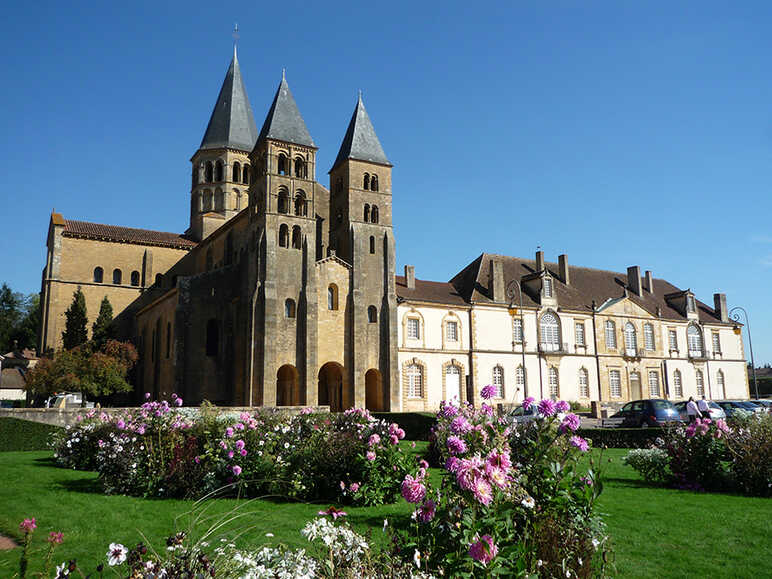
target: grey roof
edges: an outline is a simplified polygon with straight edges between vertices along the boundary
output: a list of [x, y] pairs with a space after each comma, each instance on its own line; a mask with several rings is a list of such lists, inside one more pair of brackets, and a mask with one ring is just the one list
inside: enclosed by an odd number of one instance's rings
[[234, 55], [227, 72], [201, 144], [200, 149], [229, 148], [251, 151], [257, 139], [257, 131], [252, 110], [249, 101], [242, 79], [235, 48]]
[[334, 168], [346, 159], [353, 159], [391, 166], [372, 125], [371, 121], [366, 111], [360, 94], [338, 154], [332, 168]]
[[285, 78], [283, 75], [271, 107], [258, 137], [258, 141], [269, 138], [291, 143], [314, 147], [314, 143], [296, 104]]

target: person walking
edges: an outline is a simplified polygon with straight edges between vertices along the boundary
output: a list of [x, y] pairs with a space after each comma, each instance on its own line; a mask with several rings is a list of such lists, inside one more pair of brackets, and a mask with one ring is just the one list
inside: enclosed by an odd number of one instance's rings
[[700, 416], [700, 412], [699, 408], [697, 404], [692, 396], [690, 396], [686, 406], [689, 422], [689, 423], [693, 423]]
[[710, 417], [709, 406], [706, 400], [705, 395], [702, 395], [702, 398], [698, 402], [698, 408], [703, 419], [709, 419]]

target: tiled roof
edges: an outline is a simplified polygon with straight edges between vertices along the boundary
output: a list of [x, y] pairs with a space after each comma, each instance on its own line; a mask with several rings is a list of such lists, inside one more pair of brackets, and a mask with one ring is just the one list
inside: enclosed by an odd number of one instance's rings
[[395, 276], [395, 287], [397, 296], [402, 299], [438, 303], [459, 306], [467, 305], [463, 298], [461, 297], [452, 284], [445, 282], [440, 282], [428, 281], [416, 279], [414, 289], [407, 288], [404, 276]]
[[176, 233], [164, 232], [93, 223], [73, 220], [65, 220], [65, 228], [62, 234], [67, 237], [93, 239], [117, 242], [185, 249], [196, 247], [197, 243]]
[[[598, 307], [608, 299], [623, 296], [627, 285], [627, 275], [623, 273], [582, 267], [569, 266], [569, 285], [563, 284], [558, 275], [559, 269], [556, 263], [544, 263], [553, 276], [556, 296], [559, 307], [575, 310], [591, 311], [591, 306], [593, 299]], [[478, 303], [493, 303], [488, 294], [488, 277], [490, 269], [490, 262], [494, 259], [502, 263], [505, 283], [536, 272], [536, 265], [534, 260], [484, 253], [453, 278], [451, 282], [458, 292], [466, 301]], [[628, 292], [629, 299], [655, 316], [658, 308], [665, 319], [687, 319], [680, 312], [670, 306], [663, 296], [682, 291], [665, 280], [657, 278], [653, 280], [654, 292], [642, 291], [642, 296], [635, 295], [632, 291]], [[697, 301], [699, 319], [704, 322], [720, 322], [713, 309], [701, 302]], [[523, 305], [533, 307], [539, 306], [538, 298], [523, 290]]]

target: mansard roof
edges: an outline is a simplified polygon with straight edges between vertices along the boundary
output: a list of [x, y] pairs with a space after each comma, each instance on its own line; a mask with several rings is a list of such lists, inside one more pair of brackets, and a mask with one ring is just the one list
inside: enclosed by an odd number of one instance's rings
[[[653, 315], [659, 311], [662, 318], [676, 320], [687, 320], [685, 316], [668, 303], [665, 296], [682, 290], [665, 280], [657, 278], [653, 280], [653, 293], [643, 289], [641, 297], [624, 289], [630, 286], [627, 275], [623, 273], [569, 265], [570, 284], [563, 283], [560, 277], [558, 264], [545, 262], [545, 267], [553, 277], [555, 294], [560, 308], [590, 312], [593, 299], [598, 307], [611, 298], [626, 297]], [[505, 284], [514, 279], [522, 279], [537, 272], [535, 260], [493, 254], [483, 253], [453, 278], [450, 282], [465, 301], [471, 303], [495, 303], [490, 299], [488, 278], [492, 259], [501, 262], [503, 266]], [[697, 300], [699, 319], [704, 322], [717, 323], [721, 320], [712, 308]], [[528, 291], [522, 291], [523, 307], [540, 307], [537, 297], [530, 295]]]
[[196, 242], [176, 233], [139, 229], [73, 220], [64, 220], [65, 226], [62, 234], [66, 237], [89, 239], [125, 243], [184, 249], [190, 249], [196, 246]]
[[315, 145], [306, 126], [283, 74], [281, 81], [268, 114], [263, 125], [257, 140], [258, 141], [268, 138], [315, 148]]
[[251, 106], [242, 79], [235, 47], [234, 54], [223, 83], [201, 144], [200, 149], [229, 148], [247, 151], [251, 151], [257, 139], [257, 130]]
[[360, 94], [338, 154], [332, 168], [336, 167], [346, 159], [352, 159], [392, 166], [389, 161], [376, 134], [373, 126], [365, 108]]

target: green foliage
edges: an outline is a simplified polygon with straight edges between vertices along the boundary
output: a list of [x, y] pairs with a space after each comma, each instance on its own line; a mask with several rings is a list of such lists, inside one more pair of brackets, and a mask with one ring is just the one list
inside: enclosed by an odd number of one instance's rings
[[24, 420], [4, 417], [0, 419], [0, 452], [43, 450], [48, 448], [48, 442], [51, 436], [64, 431], [62, 428], [55, 426]]
[[65, 330], [62, 335], [64, 350], [70, 350], [86, 343], [88, 338], [87, 329], [87, 313], [85, 297], [79, 286], [73, 296], [73, 300], [71, 304], [65, 312], [66, 319]]
[[36, 348], [40, 319], [40, 307], [38, 294], [25, 295], [11, 290], [5, 283], [0, 287], [0, 354], [10, 351], [15, 347], [19, 349], [30, 348]]
[[729, 455], [734, 484], [743, 494], [771, 497], [772, 493], [772, 414], [755, 415], [743, 428], [734, 428], [725, 440]]
[[407, 439], [417, 441], [429, 441], [432, 427], [436, 424], [435, 414], [422, 412], [376, 412], [372, 413], [373, 417], [391, 422], [396, 422], [403, 428]]
[[619, 448], [648, 448], [657, 438], [662, 436], [662, 429], [652, 428], [645, 429], [637, 428], [605, 428], [589, 429], [579, 429], [576, 433], [584, 438], [592, 441], [594, 447]]
[[669, 458], [668, 454], [665, 450], [658, 448], [651, 448], [647, 449], [632, 449], [623, 459], [624, 464], [628, 465], [634, 469], [648, 482], [661, 484], [668, 483], [672, 480], [673, 476], [669, 467]]
[[104, 297], [100, 305], [99, 314], [92, 327], [92, 338], [95, 348], [102, 348], [107, 341], [114, 338], [114, 333], [112, 325], [113, 317], [113, 308], [107, 296]]

